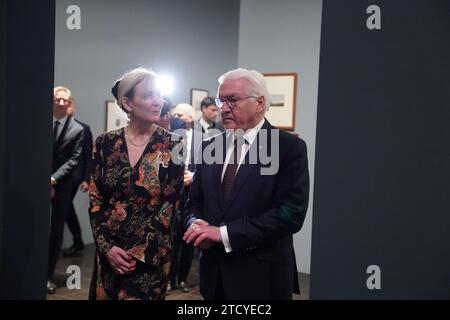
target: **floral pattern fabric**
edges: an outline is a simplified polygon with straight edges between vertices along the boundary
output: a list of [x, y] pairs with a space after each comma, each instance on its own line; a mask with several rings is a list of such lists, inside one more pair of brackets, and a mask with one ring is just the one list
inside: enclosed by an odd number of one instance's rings
[[[172, 221], [174, 208], [178, 200], [183, 181], [183, 163], [181, 159], [182, 143], [179, 137], [161, 128], [157, 127], [139, 160], [133, 168], [130, 164], [125, 139], [125, 133], [123, 128], [100, 135], [97, 139], [94, 147], [93, 156], [94, 165], [90, 187], [90, 202], [89, 215], [94, 237], [97, 247], [97, 252], [90, 294], [90, 299], [164, 299], [172, 257]], [[137, 269], [128, 275], [116, 275], [110, 267], [105, 255], [114, 246], [119, 246], [137, 261]], [[176, 154], [176, 159], [171, 157]]]

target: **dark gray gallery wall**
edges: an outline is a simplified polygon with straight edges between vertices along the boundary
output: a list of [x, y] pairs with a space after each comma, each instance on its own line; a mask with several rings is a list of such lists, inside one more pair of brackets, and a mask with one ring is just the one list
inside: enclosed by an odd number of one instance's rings
[[0, 299], [46, 299], [48, 237], [49, 231], [50, 201], [49, 197], [51, 158], [51, 123], [54, 41], [54, 17], [55, 5], [53, 0], [39, 1], [8, 1], [1, 1], [1, 42], [0, 125], [0, 286]]
[[[113, 98], [110, 91], [115, 80], [123, 73], [132, 68], [143, 65], [149, 66], [159, 73], [170, 73], [175, 79], [175, 89], [172, 99], [173, 103], [190, 102], [190, 88], [208, 89], [211, 95], [216, 93], [218, 75], [236, 67], [238, 54], [239, 0], [197, 0], [193, 1], [175, 0], [141, 0], [119, 1], [57, 0], [56, 7], [55, 65], [55, 85], [63, 85], [71, 88], [76, 99], [78, 111], [77, 117], [91, 126], [94, 137], [105, 131], [105, 101]], [[92, 238], [87, 215], [88, 201], [86, 194], [78, 194], [75, 203], [82, 226], [84, 239], [88, 242], [92, 242]], [[70, 30], [66, 29], [67, 6], [77, 4], [81, 10], [81, 30]], [[66, 231], [65, 246], [70, 245], [70, 235]]]
[[[450, 44], [449, 40], [450, 20], [450, 2], [446, 0], [423, 1], [419, 0], [375, 1], [350, 0], [344, 1], [324, 0], [323, 7], [318, 111], [313, 236], [312, 240], [311, 299], [419, 299], [450, 299], [450, 107]], [[367, 7], [374, 4], [381, 8], [381, 30], [366, 29]], [[379, 265], [381, 272], [381, 289], [369, 290], [365, 284], [369, 276], [366, 272], [369, 265]]]
[[294, 240], [298, 270], [309, 274], [310, 268], [312, 217], [312, 201], [313, 197], [316, 127], [317, 96], [318, 86], [321, 17], [322, 0], [284, 0], [280, 1], [264, 0], [241, 0], [239, 40], [239, 66], [269, 73], [292, 72], [298, 72], [295, 131], [307, 142], [311, 183], [310, 204], [305, 222], [300, 232], [295, 235]]

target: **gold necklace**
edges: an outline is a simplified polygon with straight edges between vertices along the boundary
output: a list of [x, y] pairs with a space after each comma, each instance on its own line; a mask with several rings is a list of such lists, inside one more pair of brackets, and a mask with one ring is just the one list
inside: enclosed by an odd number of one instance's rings
[[147, 141], [142, 144], [137, 144], [132, 140], [130, 135], [126, 133], [126, 130], [125, 132], [125, 136], [129, 138], [128, 139], [132, 145], [134, 145], [136, 147], [141, 147], [147, 145], [150, 140], [151, 134]]

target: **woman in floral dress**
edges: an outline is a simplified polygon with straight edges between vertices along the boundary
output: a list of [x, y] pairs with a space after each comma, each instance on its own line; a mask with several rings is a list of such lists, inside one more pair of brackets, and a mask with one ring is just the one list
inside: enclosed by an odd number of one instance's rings
[[170, 133], [155, 124], [159, 117], [163, 102], [157, 83], [157, 74], [141, 67], [124, 75], [115, 85], [112, 90], [118, 104], [128, 115], [130, 121], [127, 127], [102, 134], [96, 140], [93, 156], [94, 166], [90, 188], [90, 202], [89, 215], [97, 249], [93, 276], [91, 284], [90, 299], [164, 299], [172, 257], [172, 216], [183, 182], [183, 161], [181, 154], [183, 147], [180, 137]]

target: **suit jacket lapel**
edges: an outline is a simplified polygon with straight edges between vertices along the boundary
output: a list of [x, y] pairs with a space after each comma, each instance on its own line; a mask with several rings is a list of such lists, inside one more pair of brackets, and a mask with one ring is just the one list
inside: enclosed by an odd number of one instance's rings
[[219, 181], [216, 185], [216, 194], [218, 194], [219, 201], [218, 203], [220, 208], [223, 208], [224, 204], [224, 198], [222, 188], [222, 173], [224, 169], [224, 164], [226, 157], [227, 147], [226, 143], [227, 139], [227, 136], [226, 132], [225, 132], [220, 135], [224, 141], [223, 145], [222, 154], [223, 156], [221, 160], [223, 160], [218, 164], [216, 164], [216, 170], [214, 178], [215, 180], [213, 181]]
[[[222, 173], [224, 160], [226, 156], [226, 146], [224, 142], [223, 144], [222, 155], [222, 159], [218, 159], [216, 158], [215, 162], [209, 165], [206, 165], [208, 169], [209, 174], [205, 178], [211, 181], [211, 186], [212, 190], [206, 190], [203, 192], [208, 193], [212, 192], [211, 197], [215, 197], [218, 205], [220, 209], [222, 209], [224, 200], [222, 191], [221, 180]], [[225, 133], [222, 134], [212, 139], [225, 139]], [[206, 146], [202, 145], [202, 151], [204, 152]], [[216, 157], [215, 150], [213, 150], [214, 154], [211, 156]], [[200, 159], [203, 161], [205, 159]]]
[[219, 208], [223, 208], [224, 199], [222, 190], [221, 179], [223, 168], [223, 163], [221, 164], [213, 164], [214, 168], [212, 174], [211, 181], [217, 181], [219, 182], [215, 184], [215, 187], [214, 194], [216, 194]]
[[[258, 133], [257, 137], [246, 154], [244, 163], [240, 165], [239, 169], [234, 180], [230, 195], [226, 202], [224, 207], [223, 214], [225, 215], [231, 205], [240, 192], [242, 188], [246, 183], [250, 182], [249, 175], [254, 172], [260, 170], [261, 166], [259, 155], [259, 148], [267, 144], [270, 147], [270, 134], [267, 135], [267, 140], [263, 143], [260, 142], [260, 134]], [[250, 164], [249, 158], [251, 154], [256, 152], [257, 158], [257, 164]], [[266, 119], [261, 129], [269, 130], [272, 128], [268, 121]]]
[[[232, 204], [244, 185], [249, 182], [248, 178], [251, 173], [259, 169], [260, 165], [258, 164], [248, 164], [249, 160], [248, 158], [250, 150], [246, 155], [245, 159], [245, 163], [241, 164], [236, 175], [230, 194], [226, 202], [225, 201], [225, 206], [223, 211], [224, 215], [228, 210], [231, 204]], [[252, 144], [251, 148], [255, 147], [256, 144]], [[223, 193], [221, 189], [222, 198], [223, 200]]]

